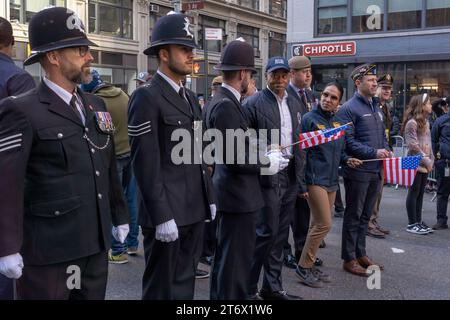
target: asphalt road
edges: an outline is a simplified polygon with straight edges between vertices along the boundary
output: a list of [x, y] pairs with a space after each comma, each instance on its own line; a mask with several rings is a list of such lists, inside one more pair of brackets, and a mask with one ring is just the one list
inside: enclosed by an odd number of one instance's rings
[[[283, 280], [285, 289], [290, 293], [296, 294], [308, 300], [360, 300], [381, 299], [385, 300], [422, 299], [429, 300], [450, 299], [450, 230], [440, 230], [428, 235], [415, 235], [406, 232], [407, 218], [405, 206], [406, 190], [402, 189], [397, 190], [385, 186], [380, 216], [380, 224], [391, 230], [391, 234], [385, 239], [376, 239], [367, 237], [367, 253], [373, 260], [384, 264], [386, 270], [381, 273], [380, 284], [380, 289], [367, 289], [367, 279], [348, 274], [342, 270], [342, 263], [340, 253], [342, 218], [334, 218], [333, 227], [326, 239], [326, 248], [320, 249], [318, 256], [324, 260], [323, 271], [330, 274], [333, 279], [332, 283], [325, 284], [324, 288], [318, 289], [309, 288], [298, 282], [293, 270], [285, 268], [283, 272]], [[130, 257], [130, 263], [121, 265], [110, 265], [109, 278], [107, 292], [107, 300], [133, 300], [140, 299], [141, 293], [141, 279], [144, 266], [143, 251], [141, 246], [138, 256]], [[423, 220], [431, 227], [435, 222], [436, 202], [431, 202], [432, 194], [425, 194], [423, 213]], [[205, 300], [209, 299], [209, 279], [196, 280], [196, 288], [195, 299]], [[200, 265], [202, 269], [208, 270], [208, 266]]]

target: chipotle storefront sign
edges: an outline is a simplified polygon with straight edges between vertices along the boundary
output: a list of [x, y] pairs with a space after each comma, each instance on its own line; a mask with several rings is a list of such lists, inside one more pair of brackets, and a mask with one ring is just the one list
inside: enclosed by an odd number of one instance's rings
[[293, 45], [293, 55], [296, 56], [323, 57], [330, 56], [335, 56], [356, 55], [356, 45], [355, 41], [350, 41], [348, 42], [335, 42], [325, 43], [303, 44]]

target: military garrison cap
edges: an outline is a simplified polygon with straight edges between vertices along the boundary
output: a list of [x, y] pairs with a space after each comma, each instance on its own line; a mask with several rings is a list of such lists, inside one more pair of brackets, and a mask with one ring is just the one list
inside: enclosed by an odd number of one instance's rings
[[364, 64], [355, 68], [351, 74], [351, 77], [353, 81], [357, 81], [355, 80], [362, 78], [363, 76], [370, 75], [377, 75], [377, 66], [374, 64]]
[[379, 86], [392, 86], [394, 81], [392, 76], [389, 74], [385, 74], [378, 78], [377, 81]]

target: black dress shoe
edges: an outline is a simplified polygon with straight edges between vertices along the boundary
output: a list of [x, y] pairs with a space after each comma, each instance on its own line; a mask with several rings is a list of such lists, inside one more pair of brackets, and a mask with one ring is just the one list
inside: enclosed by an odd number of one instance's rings
[[249, 300], [253, 300], [257, 301], [260, 300], [264, 300], [259, 293], [254, 293], [256, 294], [251, 295], [246, 299]]
[[297, 267], [297, 263], [295, 257], [291, 254], [290, 254], [284, 257], [284, 265], [288, 268], [292, 269], [296, 269]]
[[289, 294], [288, 295], [286, 291], [275, 291], [271, 292], [265, 291], [260, 291], [260, 296], [265, 300], [301, 300], [303, 299], [299, 296]]

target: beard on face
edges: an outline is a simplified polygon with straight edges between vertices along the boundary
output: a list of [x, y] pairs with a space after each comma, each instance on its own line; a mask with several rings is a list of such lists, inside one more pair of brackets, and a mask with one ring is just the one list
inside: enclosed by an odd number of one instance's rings
[[92, 80], [92, 76], [90, 73], [90, 63], [87, 63], [81, 67], [78, 67], [73, 64], [69, 61], [63, 61], [65, 62], [61, 64], [61, 73], [70, 81], [78, 85], [81, 84], [86, 84], [91, 82]]

